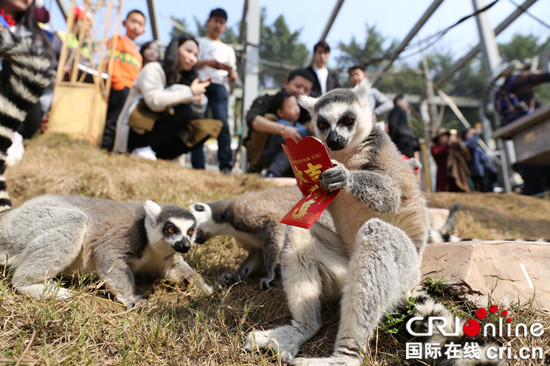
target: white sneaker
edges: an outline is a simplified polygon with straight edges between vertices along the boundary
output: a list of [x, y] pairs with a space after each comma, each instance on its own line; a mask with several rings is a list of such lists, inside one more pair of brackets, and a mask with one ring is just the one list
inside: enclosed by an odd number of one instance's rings
[[9, 166], [13, 166], [22, 160], [25, 149], [23, 143], [23, 137], [16, 131], [13, 137], [12, 144], [7, 151], [6, 164]]
[[157, 160], [156, 154], [153, 149], [149, 146], [138, 148], [137, 148], [132, 151], [131, 155], [146, 159], [153, 160]]

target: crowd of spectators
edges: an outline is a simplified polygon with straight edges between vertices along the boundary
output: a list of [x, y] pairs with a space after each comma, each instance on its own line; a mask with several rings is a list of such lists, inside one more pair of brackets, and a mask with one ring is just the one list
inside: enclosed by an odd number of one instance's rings
[[[206, 117], [221, 120], [222, 126], [218, 138], [217, 160], [221, 172], [230, 173], [233, 168], [233, 157], [228, 120], [230, 86], [238, 79], [236, 56], [232, 48], [220, 40], [226, 29], [228, 15], [221, 7], [211, 10], [206, 22], [207, 30], [206, 36], [197, 38], [187, 34], [180, 34], [173, 37], [162, 58], [157, 41], [144, 42], [140, 49], [134, 41], [144, 33], [147, 20], [144, 13], [136, 9], [129, 11], [121, 25], [126, 30], [108, 42], [109, 50], [114, 49], [110, 91], [104, 132], [101, 147], [109, 151], [128, 152], [139, 157], [151, 159], [172, 159], [190, 151], [184, 140], [185, 130], [193, 118]], [[313, 47], [313, 58], [310, 66], [290, 72], [279, 93], [259, 96], [246, 113], [247, 135], [244, 141], [247, 153], [247, 172], [261, 173], [268, 177], [290, 176], [292, 172], [280, 146], [288, 137], [298, 141], [311, 134], [310, 115], [298, 105], [297, 99], [302, 95], [318, 97], [341, 85], [338, 74], [327, 67], [331, 49], [327, 42], [321, 40]], [[473, 128], [464, 129], [459, 137], [457, 131], [439, 128], [433, 136], [430, 152], [437, 168], [435, 191], [468, 192], [474, 190], [482, 192], [492, 191], [495, 177], [495, 170], [490, 157], [479, 145], [481, 130]], [[35, 8], [33, 2], [25, 3], [13, 0], [1, 0], [0, 5], [0, 26], [9, 27], [20, 36], [29, 37], [54, 61], [58, 58], [62, 41], [70, 48], [79, 47], [83, 57], [90, 57], [85, 42], [78, 42], [91, 20], [80, 7], [75, 8], [74, 28], [66, 32], [53, 32], [48, 28], [49, 14], [45, 8]], [[379, 90], [371, 86], [369, 97], [373, 121], [386, 131], [398, 149], [405, 157], [419, 160], [421, 143], [409, 123], [409, 103], [405, 95], [399, 93], [392, 101]], [[533, 73], [526, 68], [519, 73], [509, 75], [496, 95], [495, 106], [504, 126], [541, 106], [533, 92], [533, 86], [550, 80], [550, 73]], [[53, 89], [29, 113], [20, 131], [21, 138], [29, 138], [41, 128], [52, 99]], [[151, 110], [160, 113], [151, 130], [142, 130], [128, 125], [130, 116], [141, 101]], [[530, 194], [540, 188], [532, 188], [550, 168], [517, 165], [526, 182], [526, 192]], [[201, 143], [191, 150], [191, 165], [196, 169], [205, 169], [205, 156], [203, 147]], [[349, 83], [352, 88], [367, 78], [364, 70], [358, 65], [348, 68]]]

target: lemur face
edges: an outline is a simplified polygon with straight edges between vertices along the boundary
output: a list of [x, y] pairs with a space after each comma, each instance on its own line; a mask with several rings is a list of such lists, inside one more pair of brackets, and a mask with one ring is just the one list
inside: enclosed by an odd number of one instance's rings
[[310, 112], [314, 126], [315, 134], [331, 151], [339, 151], [359, 143], [367, 136], [369, 135], [372, 129], [372, 116], [368, 101], [368, 82], [364, 81], [353, 89], [336, 89], [331, 91], [318, 99], [305, 96], [300, 98], [300, 104]]
[[206, 204], [202, 203], [196, 203], [189, 207], [191, 211], [195, 217], [197, 224], [196, 236], [195, 240], [198, 244], [202, 244], [215, 235], [212, 231], [215, 226], [215, 223], [212, 219], [212, 212], [210, 206]]
[[195, 221], [190, 219], [173, 217], [162, 223], [162, 232], [165, 242], [173, 248], [176, 252], [185, 253], [189, 251], [193, 242], [195, 241], [196, 230], [195, 229]]
[[149, 242], [153, 248], [160, 248], [168, 246], [177, 252], [184, 253], [189, 251], [196, 237], [196, 220], [192, 213], [182, 208], [175, 206], [165, 206], [161, 208], [159, 205], [151, 201], [147, 201], [144, 205], [145, 213], [146, 211], [145, 225]]

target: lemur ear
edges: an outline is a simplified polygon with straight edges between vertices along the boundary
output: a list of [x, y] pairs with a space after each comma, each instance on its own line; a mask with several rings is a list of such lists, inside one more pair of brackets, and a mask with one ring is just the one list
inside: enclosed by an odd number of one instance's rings
[[317, 101], [317, 98], [310, 97], [310, 96], [303, 95], [299, 97], [299, 104], [311, 114], [313, 113], [314, 106]]
[[146, 200], [144, 204], [144, 208], [146, 215], [150, 220], [155, 221], [160, 214], [161, 210], [161, 206], [156, 203], [150, 200]]
[[190, 206], [190, 209], [192, 213], [200, 212], [204, 212], [205, 210], [205, 204], [200, 202], [197, 202]]
[[366, 77], [364, 80], [360, 82], [357, 86], [354, 87], [353, 91], [361, 102], [369, 103], [368, 102], [368, 93], [370, 89], [371, 85], [369, 80]]

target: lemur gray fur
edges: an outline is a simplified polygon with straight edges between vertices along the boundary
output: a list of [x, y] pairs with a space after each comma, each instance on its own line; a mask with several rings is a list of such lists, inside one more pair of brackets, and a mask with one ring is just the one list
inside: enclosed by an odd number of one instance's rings
[[[387, 135], [381, 130], [373, 127], [367, 95], [369, 88], [368, 80], [351, 89], [334, 89], [320, 98], [300, 97], [300, 104], [310, 112], [316, 135], [326, 146], [335, 166], [320, 174], [320, 186], [326, 191], [341, 190], [328, 208], [336, 229], [336, 233], [321, 224], [314, 224], [310, 230], [287, 225], [284, 246], [281, 256], [281, 273], [288, 306], [293, 318], [291, 324], [265, 331], [255, 330], [249, 333], [244, 349], [263, 348], [279, 351], [282, 361], [302, 365], [359, 365], [381, 318], [398, 305], [406, 301], [420, 281], [420, 267], [423, 250], [428, 238], [429, 226], [425, 201], [413, 173]], [[311, 338], [321, 327], [321, 296], [341, 296], [341, 317], [333, 354], [327, 358], [295, 358], [302, 344]]]
[[[238, 280], [244, 280], [262, 268], [265, 269], [266, 275], [260, 279], [260, 289], [269, 289], [275, 276], [275, 269], [283, 246], [285, 225], [279, 222], [283, 217], [303, 196], [299, 189], [295, 186], [291, 187], [274, 188], [261, 191], [245, 193], [234, 198], [206, 203], [197, 202], [190, 207], [197, 220], [197, 226], [196, 243], [203, 243], [214, 236], [221, 235], [232, 235], [248, 253], [247, 257], [240, 265], [235, 274], [224, 273], [218, 282], [223, 286], [227, 286]], [[323, 214], [319, 220], [331, 227], [331, 220], [329, 214]]]
[[71, 292], [67, 289], [48, 285], [48, 280], [62, 272], [70, 274], [75, 272], [91, 273], [103, 278], [107, 287], [128, 309], [145, 300], [135, 294], [134, 273], [146, 272], [159, 275], [170, 280], [197, 279], [207, 293], [213, 289], [203, 281], [178, 253], [188, 251], [195, 237], [195, 218], [188, 210], [174, 206], [160, 206], [152, 201], [128, 203], [69, 195], [43, 195], [30, 200], [17, 208], [13, 208], [7, 192], [5, 173], [6, 152], [10, 145], [14, 134], [24, 119], [28, 110], [38, 99], [51, 80], [49, 60], [40, 56], [28, 40], [22, 40], [3, 29], [0, 33], [0, 56], [3, 60], [3, 65], [0, 95], [0, 263], [14, 269], [12, 283], [19, 292], [35, 298], [49, 296], [61, 299], [71, 296]]
[[[224, 273], [218, 282], [223, 286], [227, 286], [238, 280], [244, 280], [263, 268], [267, 274], [260, 279], [260, 289], [269, 289], [275, 276], [275, 268], [280, 256], [284, 240], [284, 229], [285, 225], [280, 223], [281, 219], [303, 196], [297, 186], [276, 188], [253, 192], [248, 192], [233, 198], [206, 203], [197, 202], [189, 207], [195, 216], [197, 221], [196, 243], [203, 243], [215, 236], [222, 235], [232, 235], [248, 253], [247, 257], [240, 265], [235, 274]], [[437, 241], [449, 241], [448, 238], [454, 238], [450, 233], [454, 224], [457, 209], [451, 209], [445, 225], [441, 230], [430, 228], [430, 240]], [[332, 220], [329, 213], [325, 211], [320, 219], [325, 226], [333, 228]], [[405, 162], [412, 168], [416, 167], [418, 162], [413, 158]]]
[[12, 283], [19, 292], [35, 298], [46, 296], [63, 299], [72, 295], [71, 290], [47, 286], [48, 280], [62, 272], [71, 275], [75, 273], [91, 274], [103, 279], [108, 290], [114, 294], [115, 298], [129, 308], [146, 301], [135, 293], [134, 274], [152, 274], [173, 281], [185, 279], [198, 281], [205, 292], [211, 293], [212, 289], [183, 259], [180, 254], [189, 251], [194, 240], [196, 223], [193, 215], [183, 208], [169, 205], [160, 206], [152, 201], [126, 203], [80, 196], [62, 195], [43, 195], [30, 200], [19, 207], [6, 211], [0, 215], [0, 258], [7, 258], [7, 265], [14, 270]]

